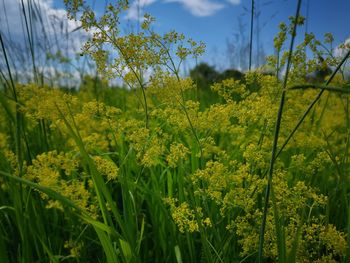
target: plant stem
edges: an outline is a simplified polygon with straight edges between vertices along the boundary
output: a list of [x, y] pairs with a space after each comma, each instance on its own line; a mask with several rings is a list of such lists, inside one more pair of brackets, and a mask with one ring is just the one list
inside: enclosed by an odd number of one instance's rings
[[[278, 152], [275, 157], [276, 158], [280, 155], [283, 150], [295, 133], [313, 107], [317, 102], [320, 98], [326, 89], [321, 89], [321, 90], [314, 100], [311, 103], [305, 112], [302, 117], [296, 125], [288, 137], [285, 141], [282, 146]], [[350, 56], [350, 51], [348, 51], [348, 52], [344, 57], [337, 67], [333, 72], [329, 79], [327, 81], [325, 85], [326, 87], [331, 82], [342, 66]]]
[[291, 65], [291, 61], [296, 31], [300, 10], [301, 4], [301, 0], [298, 0], [297, 9], [293, 29], [292, 37], [290, 46], [289, 51], [287, 66], [286, 73], [284, 79], [283, 88], [281, 96], [279, 109], [278, 111], [276, 123], [274, 136], [271, 157], [269, 171], [267, 187], [266, 186], [265, 200], [263, 216], [260, 230], [259, 245], [258, 262], [262, 263], [263, 259], [263, 253], [264, 237], [268, 208], [269, 200], [272, 184], [273, 170], [275, 161], [275, 157], [277, 148], [279, 134], [282, 116], [284, 104], [285, 104], [285, 96], [286, 92], [285, 90]]
[[252, 60], [252, 51], [253, 35], [253, 30], [254, 26], [253, 28], [254, 18], [254, 0], [252, 0], [251, 3], [251, 20], [250, 33], [250, 37], [249, 54], [249, 71], [251, 70]]
[[28, 37], [29, 47], [30, 50], [33, 67], [33, 70], [34, 80], [37, 84], [38, 80], [37, 77], [37, 73], [35, 61], [34, 49], [33, 36], [31, 18], [31, 10], [29, 10], [30, 6], [30, 4], [28, 1], [28, 9], [30, 21], [30, 30], [29, 28], [29, 24], [23, 0], [21, 0], [22, 11], [25, 22], [27, 37]]
[[22, 153], [21, 140], [21, 124], [22, 114], [19, 112], [18, 107], [18, 101], [17, 94], [14, 82], [12, 76], [11, 70], [8, 59], [1, 32], [0, 33], [0, 41], [6, 64], [12, 88], [13, 97], [16, 103], [15, 107], [16, 117], [15, 125], [16, 129], [15, 139], [16, 145], [16, 150], [17, 160], [19, 167], [19, 174], [22, 175], [23, 165]]

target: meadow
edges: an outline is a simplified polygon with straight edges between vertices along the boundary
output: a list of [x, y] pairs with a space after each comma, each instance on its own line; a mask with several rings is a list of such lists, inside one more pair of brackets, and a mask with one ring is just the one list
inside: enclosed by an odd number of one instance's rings
[[[82, 55], [92, 57], [99, 72], [97, 77], [85, 76], [78, 89], [72, 90], [51, 86], [35, 71], [33, 81], [25, 83], [14, 80], [10, 59], [1, 36], [2, 56], [7, 67], [1, 71], [0, 104], [0, 262], [9, 262], [177, 262], [350, 262], [350, 133], [349, 68], [346, 64], [350, 54], [350, 46], [342, 45], [342, 56], [334, 57], [332, 34], [326, 34], [324, 40], [317, 40], [313, 34], [306, 34], [302, 42], [294, 43], [298, 27], [305, 23], [300, 13], [300, 0], [294, 17], [279, 26], [280, 30], [274, 41], [276, 53], [268, 58], [264, 67], [246, 72], [239, 78], [224, 78], [216, 81], [208, 80], [199, 73], [187, 78], [180, 73], [180, 65], [186, 59], [197, 58], [204, 52], [205, 46], [174, 31], [161, 35], [152, 30], [153, 17], [146, 14], [139, 33], [121, 34], [118, 19], [127, 7], [127, 0], [108, 6], [103, 16], [97, 17], [92, 8], [82, 1], [65, 0], [70, 19], [79, 19], [84, 30], [92, 32], [92, 37], [85, 44]], [[107, 80], [122, 76], [125, 87], [110, 87]]]

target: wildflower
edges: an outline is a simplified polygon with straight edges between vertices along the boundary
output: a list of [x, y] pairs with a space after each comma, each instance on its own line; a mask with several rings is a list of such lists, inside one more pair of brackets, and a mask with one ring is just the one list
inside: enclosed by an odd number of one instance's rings
[[111, 160], [100, 156], [95, 156], [91, 158], [94, 160], [94, 161], [97, 168], [98, 172], [107, 177], [108, 181], [113, 181], [117, 179], [118, 178], [119, 170], [118, 166]]
[[170, 152], [166, 159], [169, 166], [175, 168], [178, 164], [179, 161], [185, 159], [186, 155], [187, 155], [190, 153], [187, 147], [180, 143], [174, 143], [170, 145]]
[[199, 230], [199, 228], [198, 224], [196, 220], [195, 211], [192, 210], [186, 202], [181, 203], [178, 207], [176, 204], [176, 200], [171, 198], [167, 198], [163, 201], [170, 206], [170, 209], [171, 215], [180, 232], [182, 233], [187, 232], [187, 231], [191, 233]]
[[[37, 156], [32, 162], [32, 165], [28, 166], [25, 178], [60, 193], [64, 196], [73, 201], [76, 205], [90, 213], [94, 217], [96, 216], [96, 212], [90, 204], [92, 204], [91, 200], [97, 199], [93, 196], [85, 186], [83, 178], [78, 176], [76, 172], [79, 166], [79, 163], [77, 159], [73, 157], [71, 153], [58, 153], [55, 151], [51, 151]], [[47, 201], [47, 208], [55, 208], [63, 210], [62, 204], [56, 200], [51, 200], [47, 195], [40, 193], [42, 198]]]

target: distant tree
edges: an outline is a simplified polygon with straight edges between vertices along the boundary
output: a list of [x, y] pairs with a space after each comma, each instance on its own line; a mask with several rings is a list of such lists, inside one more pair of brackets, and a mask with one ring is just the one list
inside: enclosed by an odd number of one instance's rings
[[244, 73], [241, 72], [241, 71], [234, 69], [228, 69], [226, 70], [220, 74], [220, 75], [218, 79], [219, 80], [223, 80], [225, 79], [232, 78], [236, 80], [242, 80], [244, 77]]
[[220, 82], [226, 79], [231, 78], [238, 80], [242, 80], [244, 83], [244, 73], [238, 70], [234, 69], [227, 69], [221, 73], [215, 70], [215, 68], [205, 63], [202, 63], [190, 70], [190, 76], [197, 85], [196, 97], [201, 101], [201, 106], [207, 106], [220, 101], [220, 98], [216, 92], [214, 92], [210, 89], [211, 85], [216, 82]]
[[210, 89], [210, 86], [219, 79], [220, 73], [215, 70], [214, 67], [207, 65], [209, 64], [204, 63], [200, 63], [200, 64], [190, 70], [190, 76], [193, 80], [193, 81], [197, 83], [198, 87], [202, 89]]
[[211, 66], [206, 63], [201, 63], [197, 65], [197, 66], [190, 70], [190, 76], [196, 84], [197, 88], [195, 93], [195, 97], [201, 102], [201, 106], [203, 109], [214, 103], [216, 103], [219, 99], [218, 95], [210, 89], [211, 85], [219, 80], [220, 73], [216, 71], [214, 67]]
[[236, 69], [227, 69], [221, 73], [215, 70], [214, 67], [210, 66], [209, 65], [205, 63], [201, 63], [195, 67], [191, 70], [190, 71], [190, 76], [197, 84], [201, 89], [209, 89], [211, 85], [215, 82], [218, 82], [224, 80], [224, 79], [233, 78], [236, 80], [240, 80], [244, 79], [244, 73]]
[[326, 62], [322, 56], [318, 55], [318, 62], [317, 69], [313, 72], [309, 74], [307, 74], [305, 80], [308, 82], [318, 83], [322, 83], [325, 81], [326, 77], [330, 75], [332, 72], [331, 68], [328, 66]]
[[315, 75], [317, 83], [318, 82], [324, 82], [325, 78], [331, 74], [332, 72], [331, 68], [329, 67], [325, 61], [325, 60], [322, 56], [318, 55], [319, 68], [315, 71]]

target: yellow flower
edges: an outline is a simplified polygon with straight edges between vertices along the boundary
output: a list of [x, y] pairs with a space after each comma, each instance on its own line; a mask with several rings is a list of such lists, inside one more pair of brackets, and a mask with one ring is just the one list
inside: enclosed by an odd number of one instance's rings
[[[94, 217], [96, 217], [97, 212], [93, 205], [97, 198], [85, 186], [85, 180], [82, 175], [78, 175], [77, 171], [79, 167], [79, 161], [74, 157], [72, 153], [58, 153], [55, 151], [51, 151], [39, 155], [32, 161], [32, 165], [28, 166], [25, 178], [60, 193], [64, 196], [73, 201], [77, 205], [88, 212]], [[41, 197], [45, 200], [47, 200], [47, 208], [55, 208], [63, 210], [61, 203], [56, 200], [50, 199], [47, 195], [40, 193]]]
[[175, 199], [171, 198], [166, 198], [165, 197], [164, 202], [170, 206], [170, 209], [171, 215], [180, 232], [182, 233], [187, 232], [191, 232], [189, 233], [195, 232], [199, 230], [199, 227], [196, 218], [196, 212], [189, 207], [188, 203], [184, 202], [177, 206], [176, 204], [177, 202]]
[[178, 166], [179, 161], [184, 160], [186, 156], [190, 153], [187, 147], [180, 143], [174, 143], [170, 145], [170, 152], [167, 156], [166, 159], [169, 166], [174, 168]]
[[94, 161], [98, 171], [103, 175], [107, 177], [108, 181], [113, 181], [117, 179], [118, 178], [119, 170], [118, 166], [111, 160], [100, 156], [95, 156], [91, 158], [94, 160]]

